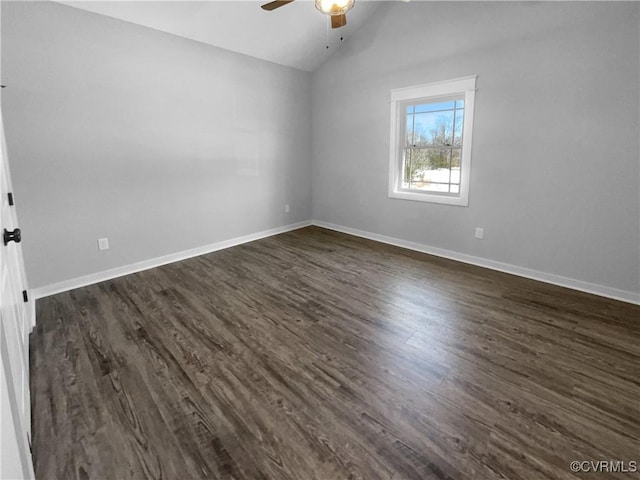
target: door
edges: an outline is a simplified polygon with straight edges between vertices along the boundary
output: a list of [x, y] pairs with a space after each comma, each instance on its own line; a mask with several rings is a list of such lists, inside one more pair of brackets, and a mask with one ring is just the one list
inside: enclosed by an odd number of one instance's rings
[[[0, 300], [0, 390], [0, 433], [1, 437], [0, 464], [0, 478], [6, 479], [34, 478], [29, 445], [30, 431], [30, 403], [29, 380], [28, 337], [32, 327], [29, 307], [22, 294], [27, 289], [17, 227], [15, 206], [10, 198], [11, 184], [2, 116], [0, 112]], [[11, 232], [13, 239], [5, 238], [5, 232]]]

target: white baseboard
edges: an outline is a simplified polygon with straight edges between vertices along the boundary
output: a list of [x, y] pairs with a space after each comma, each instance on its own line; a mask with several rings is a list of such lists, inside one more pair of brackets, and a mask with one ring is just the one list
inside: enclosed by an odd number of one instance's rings
[[634, 304], [640, 304], [640, 293], [617, 289], [504, 263], [400, 239], [317, 220], [311, 220], [275, 228], [160, 257], [52, 284], [31, 290], [31, 295], [34, 300], [66, 291], [183, 260], [286, 232], [313, 225], [368, 239], [478, 266], [581, 291]]
[[309, 220], [271, 229], [226, 240], [184, 251], [171, 254], [100, 272], [63, 281], [33, 289], [31, 293], [34, 300], [67, 291], [119, 277], [205, 254], [239, 245], [311, 225]]
[[409, 241], [321, 221], [313, 220], [311, 224], [324, 228], [404, 248], [462, 262], [548, 283], [634, 304], [640, 304], [640, 293], [613, 288], [556, 275], [470, 255], [460, 253], [427, 245]]

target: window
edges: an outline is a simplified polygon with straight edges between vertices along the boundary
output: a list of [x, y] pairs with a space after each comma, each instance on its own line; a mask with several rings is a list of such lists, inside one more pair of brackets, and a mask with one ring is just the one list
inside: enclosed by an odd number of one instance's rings
[[468, 206], [473, 112], [476, 80], [476, 76], [407, 88], [391, 90], [391, 131], [389, 197], [463, 206]]

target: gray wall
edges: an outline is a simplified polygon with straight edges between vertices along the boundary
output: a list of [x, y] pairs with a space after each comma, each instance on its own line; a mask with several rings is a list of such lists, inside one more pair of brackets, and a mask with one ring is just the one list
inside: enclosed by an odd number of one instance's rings
[[[397, 2], [384, 6], [313, 75], [313, 219], [390, 236], [630, 292], [640, 291], [639, 62], [639, 3], [589, 3], [542, 2], [520, 3]], [[478, 74], [470, 189], [470, 204], [468, 208], [391, 199], [387, 197], [389, 146], [389, 89], [402, 87]], [[475, 226], [485, 227], [485, 240], [473, 239]]]
[[[2, 39], [3, 105], [14, 187], [24, 240], [26, 267], [31, 289], [41, 286], [311, 218], [311, 159], [310, 74], [50, 2], [3, 2]], [[98, 252], [96, 242], [99, 237], [110, 237], [111, 250]], [[291, 213], [284, 214], [284, 203], [291, 204]]]
[[[305, 73], [50, 2], [3, 2], [2, 35], [3, 109], [30, 286], [37, 287], [311, 218], [320, 220], [627, 291], [640, 291], [639, 50], [639, 3], [392, 2], [384, 6], [312, 76]], [[388, 199], [387, 193], [389, 125], [389, 89], [478, 74], [470, 201], [469, 208]], [[98, 237], [110, 237], [111, 249], [100, 253], [95, 243]], [[473, 239], [474, 227], [485, 227], [485, 240]], [[285, 202], [292, 206], [289, 215], [282, 212]]]

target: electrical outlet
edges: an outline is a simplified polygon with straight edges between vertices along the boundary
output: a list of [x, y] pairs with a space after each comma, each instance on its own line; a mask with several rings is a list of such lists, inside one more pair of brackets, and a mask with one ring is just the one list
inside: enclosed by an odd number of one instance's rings
[[109, 249], [109, 239], [107, 238], [99, 238], [98, 241], [98, 248], [100, 251]]
[[483, 239], [484, 235], [484, 229], [480, 227], [476, 227], [475, 230], [475, 238], [478, 239]]
[[285, 204], [284, 208], [284, 212], [287, 213], [291, 212], [290, 211], [290, 206], [289, 204]]

